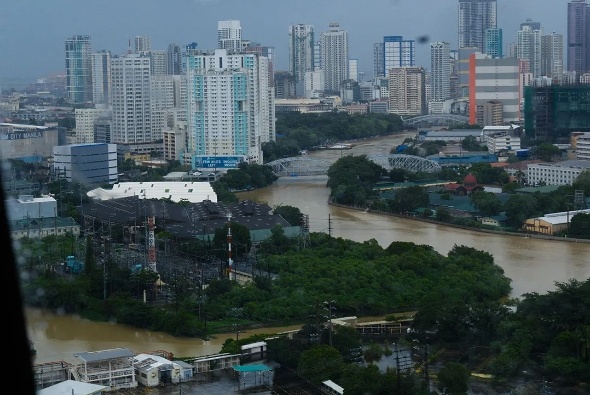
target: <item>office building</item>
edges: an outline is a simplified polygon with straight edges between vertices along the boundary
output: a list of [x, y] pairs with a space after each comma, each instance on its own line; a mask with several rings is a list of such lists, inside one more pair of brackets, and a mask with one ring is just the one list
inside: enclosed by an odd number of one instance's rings
[[493, 58], [488, 55], [479, 52], [471, 55], [470, 60], [470, 79], [474, 84], [470, 86], [469, 93], [469, 124], [476, 124], [483, 119], [483, 112], [485, 103], [492, 101], [497, 101], [502, 103], [502, 122], [518, 122], [521, 120], [520, 105], [520, 68], [518, 59], [514, 58], [502, 58], [504, 59]]
[[534, 140], [541, 140], [555, 144], [569, 144], [571, 132], [590, 132], [590, 113], [586, 107], [590, 100], [590, 85], [566, 83], [562, 85], [556, 83], [551, 85], [541, 86], [529, 86], [524, 88], [524, 110], [525, 130], [528, 137]]
[[84, 103], [91, 102], [93, 98], [92, 73], [91, 40], [90, 35], [75, 35], [65, 40], [65, 59], [66, 81], [66, 92], [68, 101], [72, 103]]
[[568, 3], [567, 12], [567, 71], [575, 72], [579, 75], [584, 73], [590, 71], [590, 5], [584, 0], [573, 0]]
[[349, 43], [348, 32], [341, 29], [338, 23], [330, 23], [329, 30], [320, 34], [321, 50], [321, 65], [324, 76], [324, 91], [329, 92], [336, 93], [340, 92], [340, 84], [348, 78]]
[[69, 182], [77, 182], [84, 185], [106, 183], [112, 184], [116, 183], [118, 179], [117, 162], [117, 149], [116, 144], [93, 143], [91, 144], [77, 144], [58, 146], [53, 147], [53, 159], [52, 166], [55, 174], [58, 174]]
[[419, 67], [400, 67], [389, 70], [388, 84], [389, 90], [389, 112], [403, 116], [412, 116], [423, 115], [426, 109], [425, 88], [425, 72], [423, 68]]
[[98, 52], [92, 53], [91, 57], [92, 67], [92, 102], [96, 105], [110, 106], [111, 100], [110, 94], [111, 86], [111, 53], [107, 50], [103, 50]]
[[59, 142], [65, 139], [60, 136], [60, 128], [34, 125], [17, 124], [7, 123], [0, 123], [0, 159], [4, 161], [10, 159], [18, 159], [27, 162], [39, 162], [43, 159], [51, 155], [51, 148], [61, 143]]
[[134, 39], [134, 52], [138, 54], [138, 53], [143, 52], [147, 52], [151, 51], [152, 47], [151, 42], [151, 38], [148, 36], [136, 36]]
[[544, 76], [561, 79], [563, 78], [563, 60], [564, 56], [563, 47], [563, 34], [552, 33], [541, 37], [541, 75]]
[[446, 42], [436, 42], [430, 44], [431, 65], [430, 74], [430, 85], [432, 90], [431, 99], [434, 101], [442, 101], [450, 98], [450, 44]]
[[378, 78], [385, 77], [384, 53], [384, 46], [382, 42], [378, 43], [373, 43], [373, 78]]
[[458, 17], [458, 48], [475, 47], [479, 52], [483, 52], [484, 48], [484, 43], [485, 33], [487, 29], [497, 28], [497, 7], [496, 0], [459, 0]]
[[483, 52], [495, 58], [503, 58], [503, 40], [502, 29], [498, 28], [490, 28], [485, 30], [484, 48]]
[[168, 66], [168, 50], [152, 50], [147, 52], [148, 56], [150, 57], [150, 61], [151, 75], [164, 75], [168, 74], [167, 66]]
[[242, 47], [242, 33], [241, 24], [239, 20], [226, 20], [222, 21], [218, 21], [218, 49], [236, 50], [240, 50]]
[[517, 56], [518, 58], [527, 62], [528, 68], [523, 71], [532, 73], [534, 79], [541, 76], [541, 62], [542, 58], [541, 49], [541, 38], [543, 35], [543, 31], [538, 22], [534, 22], [529, 19], [526, 23], [521, 24], [521, 28], [517, 33]]
[[188, 148], [193, 153], [193, 168], [235, 168], [240, 161], [263, 164], [262, 144], [275, 140], [274, 90], [269, 84], [268, 73], [268, 58], [254, 54], [241, 54], [230, 52], [224, 49], [215, 49], [188, 58], [188, 121], [189, 141]]
[[296, 84], [303, 82], [305, 73], [314, 70], [314, 43], [315, 43], [313, 26], [302, 24], [289, 26], [289, 72], [294, 78]]
[[131, 143], [129, 144], [152, 142], [153, 140], [151, 125], [151, 103], [150, 98], [151, 86], [150, 73], [151, 75], [150, 57], [142, 53], [140, 54], [130, 54], [113, 57], [111, 65], [112, 81], [112, 123], [111, 138], [114, 143]]

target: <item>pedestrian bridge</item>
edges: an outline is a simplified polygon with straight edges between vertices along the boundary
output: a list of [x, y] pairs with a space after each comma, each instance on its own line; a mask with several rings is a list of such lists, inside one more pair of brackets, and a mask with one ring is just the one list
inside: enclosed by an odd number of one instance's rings
[[[280, 177], [297, 176], [327, 175], [328, 169], [337, 159], [333, 160], [320, 159], [307, 156], [299, 156], [279, 159], [265, 164], [271, 167], [274, 174]], [[390, 155], [367, 155], [367, 158], [389, 171], [393, 169], [403, 169], [414, 172], [423, 172], [432, 173], [440, 170], [441, 166], [436, 162], [429, 159], [411, 155], [399, 154], [392, 154]]]

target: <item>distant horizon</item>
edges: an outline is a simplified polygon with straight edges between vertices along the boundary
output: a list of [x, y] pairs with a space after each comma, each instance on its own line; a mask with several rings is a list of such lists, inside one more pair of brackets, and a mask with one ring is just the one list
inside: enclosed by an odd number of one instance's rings
[[[400, 35], [405, 39], [416, 40], [416, 65], [430, 69], [429, 43], [440, 41], [449, 42], [453, 51], [457, 49], [458, 0], [371, 0], [370, 4], [355, 0], [306, 0], [275, 2], [268, 0], [233, 0], [178, 0], [173, 7], [158, 0], [142, 0], [140, 7], [134, 0], [120, 0], [108, 2], [65, 0], [42, 2], [35, 0], [4, 0], [0, 16], [0, 89], [22, 89], [26, 83], [34, 83], [37, 79], [52, 73], [65, 73], [65, 40], [73, 35], [90, 34], [93, 52], [106, 49], [115, 55], [122, 54], [128, 49], [129, 41], [138, 36], [149, 36], [152, 40], [152, 49], [165, 50], [170, 43], [186, 44], [197, 41], [199, 49], [214, 49], [217, 45], [217, 21], [234, 19], [240, 21], [244, 39], [275, 48], [275, 71], [288, 71], [288, 26], [300, 23], [312, 25], [318, 41], [320, 32], [327, 31], [330, 22], [338, 22], [349, 34], [350, 46], [349, 57], [359, 61], [359, 70], [370, 80], [373, 76], [373, 43], [382, 42], [383, 36]], [[497, 26], [503, 30], [504, 47], [516, 41], [516, 32], [527, 19], [540, 22], [545, 34], [560, 33], [564, 38], [564, 56], [567, 50], [567, 0], [520, 0], [516, 2], [497, 0], [498, 15]]]

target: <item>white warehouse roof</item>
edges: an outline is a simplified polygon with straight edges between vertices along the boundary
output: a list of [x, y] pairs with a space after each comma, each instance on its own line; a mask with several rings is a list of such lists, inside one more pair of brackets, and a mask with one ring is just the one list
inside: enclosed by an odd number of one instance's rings
[[590, 214], [590, 209], [585, 209], [581, 210], [574, 210], [567, 212], [561, 212], [546, 214], [545, 216], [534, 218], [544, 221], [553, 225], [565, 224], [569, 221], [571, 221], [572, 217], [578, 214]]
[[73, 394], [80, 395], [87, 395], [100, 394], [104, 392], [102, 391], [108, 388], [108, 387], [91, 383], [82, 382], [73, 380], [67, 380], [46, 388], [40, 389], [37, 391], [37, 395], [69, 395]]
[[185, 200], [194, 203], [199, 203], [206, 200], [213, 202], [217, 202], [217, 196], [210, 182], [202, 182], [180, 181], [174, 182], [170, 181], [156, 182], [146, 181], [148, 182], [125, 182], [114, 184], [111, 190], [99, 188], [89, 191], [87, 194], [90, 198], [98, 200], [107, 200], [125, 197], [134, 196], [147, 199], [169, 199], [174, 202], [178, 202]]

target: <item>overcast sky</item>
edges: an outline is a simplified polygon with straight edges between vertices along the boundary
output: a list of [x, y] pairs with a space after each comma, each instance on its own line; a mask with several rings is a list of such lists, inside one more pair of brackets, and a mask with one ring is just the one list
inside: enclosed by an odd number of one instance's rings
[[[448, 41], [456, 49], [458, 0], [0, 0], [0, 83], [7, 87], [7, 81], [19, 78], [31, 80], [52, 72], [63, 73], [65, 68], [64, 39], [74, 35], [91, 35], [92, 50], [109, 49], [114, 55], [127, 51], [129, 39], [139, 35], [151, 36], [153, 49], [166, 49], [169, 43], [175, 42], [184, 45], [195, 41], [201, 49], [216, 48], [217, 21], [222, 20], [241, 20], [243, 38], [276, 48], [276, 70], [288, 70], [288, 26], [300, 23], [313, 25], [318, 38], [320, 32], [328, 30], [329, 23], [338, 22], [342, 29], [349, 31], [350, 57], [359, 59], [359, 68], [371, 79], [373, 74], [372, 45], [388, 35], [402, 35], [405, 40], [428, 36], [427, 44], [417, 44], [416, 64], [429, 68], [429, 41]], [[503, 29], [504, 43], [514, 42], [519, 24], [530, 18], [541, 23], [545, 33], [558, 32], [566, 36], [566, 16], [568, 0], [498, 0], [498, 27]]]

